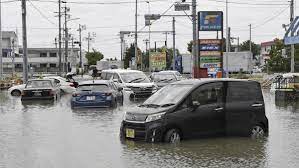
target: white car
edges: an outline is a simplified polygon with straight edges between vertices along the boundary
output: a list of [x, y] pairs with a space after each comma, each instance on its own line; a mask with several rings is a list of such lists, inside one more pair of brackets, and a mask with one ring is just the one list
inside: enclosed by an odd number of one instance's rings
[[22, 84], [20, 85], [15, 85], [13, 86], [8, 89], [8, 93], [13, 96], [21, 96], [21, 94], [24, 89], [26, 85], [27, 84]]
[[60, 88], [63, 93], [65, 93], [69, 94], [75, 92], [76, 90], [75, 86], [73, 82], [68, 82], [66, 79], [59, 76], [50, 76], [48, 77], [43, 78], [46, 79], [53, 79], [55, 82], [60, 84]]
[[133, 70], [113, 69], [111, 70], [103, 70], [101, 74], [101, 78], [104, 80], [113, 80], [115, 84], [119, 87], [123, 88], [123, 94], [125, 98], [123, 99], [125, 100], [130, 99], [128, 100], [146, 99], [151, 96], [151, 95], [157, 91], [157, 86], [152, 82], [149, 79], [142, 71]]

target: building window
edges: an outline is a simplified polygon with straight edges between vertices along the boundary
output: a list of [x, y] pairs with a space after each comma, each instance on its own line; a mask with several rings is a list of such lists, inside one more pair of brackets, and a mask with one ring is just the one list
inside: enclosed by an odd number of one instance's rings
[[47, 66], [47, 64], [40, 64], [40, 68], [46, 68]]
[[52, 68], [56, 68], [58, 66], [55, 64], [50, 64], [51, 69]]
[[47, 53], [40, 53], [40, 57], [47, 57]]
[[15, 68], [22, 68], [23, 66], [23, 64], [15, 64]]
[[8, 53], [6, 52], [4, 52], [2, 53], [4, 58], [8, 57]]
[[57, 53], [50, 53], [50, 57], [57, 57]]

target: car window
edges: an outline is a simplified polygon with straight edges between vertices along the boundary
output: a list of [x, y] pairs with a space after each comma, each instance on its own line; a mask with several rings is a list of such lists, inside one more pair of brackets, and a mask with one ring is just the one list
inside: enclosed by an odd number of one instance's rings
[[201, 104], [199, 105], [205, 105], [218, 103], [222, 103], [223, 101], [223, 88], [224, 90], [223, 84], [222, 82], [219, 82], [215, 83], [211, 83], [203, 85], [196, 89], [191, 95], [192, 102], [193, 101], [197, 101]]
[[28, 81], [27, 86], [26, 84], [26, 88], [42, 88], [53, 87], [52, 82], [48, 80], [39, 80], [37, 81]]
[[77, 89], [79, 91], [108, 91], [109, 89], [108, 85], [104, 84], [88, 84], [84, 85], [80, 85]]
[[230, 102], [237, 102], [250, 101], [263, 100], [263, 98], [261, 90], [259, 84], [255, 82], [228, 82], [227, 101]]
[[118, 74], [116, 72], [113, 76], [113, 79], [117, 79], [119, 83], [122, 83]]
[[110, 82], [110, 85], [113, 90], [117, 90], [117, 86], [112, 82], [111, 84]]
[[113, 76], [113, 73], [106, 73], [105, 81], [106, 80], [111, 80]]

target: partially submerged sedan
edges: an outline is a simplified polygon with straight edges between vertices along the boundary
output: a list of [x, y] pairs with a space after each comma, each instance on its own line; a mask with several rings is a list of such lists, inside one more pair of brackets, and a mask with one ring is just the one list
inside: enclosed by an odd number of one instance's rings
[[182, 80], [182, 77], [180, 73], [176, 71], [159, 71], [161, 72], [156, 72], [152, 73], [150, 77], [153, 82], [158, 86], [158, 89], [160, 89], [165, 86], [171, 83], [172, 83]]
[[59, 86], [61, 86], [53, 80], [49, 79], [35, 79], [33, 80], [29, 80], [26, 85], [22, 92], [21, 99], [22, 101], [31, 100], [56, 100], [59, 96], [60, 98], [60, 90]]
[[80, 83], [78, 87], [71, 100], [71, 107], [74, 108], [92, 108], [111, 107], [116, 107], [118, 103], [122, 104], [123, 103], [123, 99], [122, 88], [118, 88], [112, 81], [102, 80], [93, 80], [91, 81], [87, 81]]

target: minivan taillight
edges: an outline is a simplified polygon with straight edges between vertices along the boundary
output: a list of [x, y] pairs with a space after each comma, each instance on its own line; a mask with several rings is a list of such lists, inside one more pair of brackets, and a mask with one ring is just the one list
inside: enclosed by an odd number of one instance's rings
[[106, 96], [111, 96], [113, 94], [111, 93], [105, 93]]

